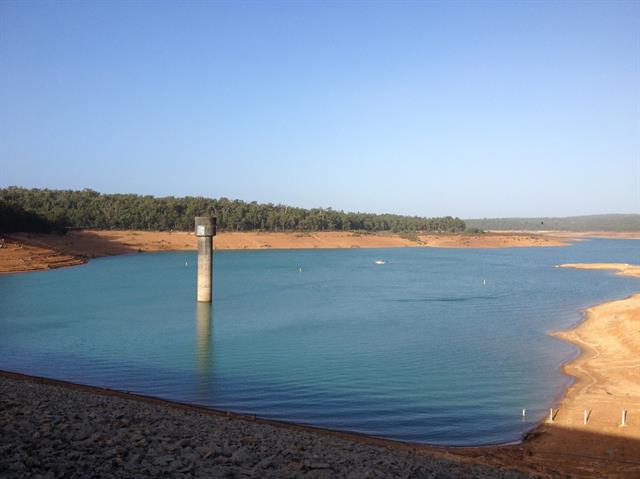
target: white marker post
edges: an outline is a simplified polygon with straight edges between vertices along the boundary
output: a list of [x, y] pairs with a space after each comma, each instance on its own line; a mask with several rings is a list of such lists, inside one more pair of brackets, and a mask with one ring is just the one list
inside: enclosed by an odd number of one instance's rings
[[554, 422], [554, 419], [553, 408], [550, 408], [549, 413], [549, 422]]
[[589, 415], [589, 410], [584, 409], [586, 410], [584, 410], [583, 424], [586, 425], [588, 421]]
[[621, 427], [625, 427], [626, 426], [627, 410], [622, 410], [621, 417]]

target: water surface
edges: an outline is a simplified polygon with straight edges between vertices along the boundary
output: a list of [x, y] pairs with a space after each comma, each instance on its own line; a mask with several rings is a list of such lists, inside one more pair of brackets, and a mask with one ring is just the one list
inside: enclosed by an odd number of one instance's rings
[[[581, 309], [605, 300], [621, 298], [640, 290], [640, 281], [603, 272], [553, 268], [560, 262], [639, 262], [639, 242], [621, 240], [589, 240], [570, 247], [485, 250], [444, 249], [310, 250], [216, 252], [215, 256], [214, 301], [213, 309], [195, 303], [195, 252], [145, 254], [97, 259], [81, 267], [44, 272], [0, 276], [0, 369], [10, 370], [123, 390], [267, 417], [418, 442], [462, 445], [513, 442], [542, 418], [570, 380], [560, 373], [560, 364], [576, 354], [576, 347], [548, 336], [546, 332], [566, 328], [580, 320]], [[387, 260], [385, 265], [373, 264], [378, 257]], [[530, 412], [522, 421], [522, 407]]]

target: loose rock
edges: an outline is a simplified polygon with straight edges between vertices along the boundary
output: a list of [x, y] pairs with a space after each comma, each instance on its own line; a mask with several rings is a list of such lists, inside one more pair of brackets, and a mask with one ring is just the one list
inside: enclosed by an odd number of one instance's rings
[[101, 395], [63, 386], [35, 383], [0, 376], [0, 477], [4, 479], [75, 477], [105, 477], [128, 478], [185, 477], [192, 478], [245, 477], [282, 478], [295, 477], [352, 479], [386, 477], [516, 479], [530, 477], [520, 472], [498, 470], [483, 466], [438, 459], [421, 454], [358, 443], [318, 433], [296, 430], [229, 417], [217, 416], [119, 397]]

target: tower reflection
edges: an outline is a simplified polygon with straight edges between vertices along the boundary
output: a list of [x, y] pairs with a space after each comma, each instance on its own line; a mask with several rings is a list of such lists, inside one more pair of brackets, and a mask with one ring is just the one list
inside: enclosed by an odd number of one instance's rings
[[198, 400], [201, 402], [205, 401], [209, 395], [212, 382], [212, 371], [213, 367], [212, 348], [212, 305], [209, 303], [198, 302], [196, 305], [196, 341], [195, 354], [197, 374], [197, 388]]

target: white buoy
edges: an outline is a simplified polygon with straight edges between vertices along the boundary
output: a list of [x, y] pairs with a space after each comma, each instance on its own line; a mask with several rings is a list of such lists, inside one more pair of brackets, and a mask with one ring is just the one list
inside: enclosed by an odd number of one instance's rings
[[522, 410], [522, 417], [525, 418], [526, 414], [526, 410], [524, 407]]
[[299, 270], [300, 274], [303, 270], [302, 267], [300, 267]]
[[486, 279], [483, 279], [483, 285], [486, 285]]

